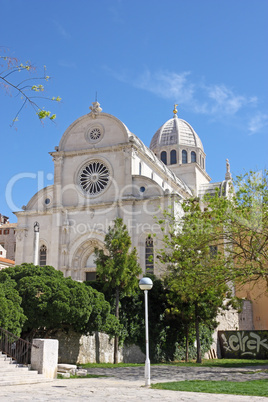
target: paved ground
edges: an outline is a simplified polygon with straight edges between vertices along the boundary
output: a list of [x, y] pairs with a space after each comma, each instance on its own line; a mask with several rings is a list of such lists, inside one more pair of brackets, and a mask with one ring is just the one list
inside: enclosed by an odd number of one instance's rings
[[[107, 377], [89, 379], [57, 380], [48, 383], [40, 384], [9, 386], [2, 386], [0, 392], [0, 401], [37, 401], [35, 402], [44, 401], [83, 401], [94, 400], [94, 402], [103, 401], [143, 401], [147, 400], [162, 401], [202, 401], [247, 402], [268, 401], [268, 398], [247, 396], [192, 393], [149, 389], [144, 387], [144, 367], [132, 367], [130, 368], [98, 369], [89, 369], [88, 372], [96, 374], [106, 375]], [[238, 369], [195, 367], [151, 366], [151, 382], [153, 383], [166, 381], [192, 379], [211, 379], [215, 380], [224, 379], [241, 381], [245, 381], [249, 379], [267, 378], [267, 374], [260, 373], [248, 374], [249, 368]], [[252, 370], [257, 370], [255, 366]]]

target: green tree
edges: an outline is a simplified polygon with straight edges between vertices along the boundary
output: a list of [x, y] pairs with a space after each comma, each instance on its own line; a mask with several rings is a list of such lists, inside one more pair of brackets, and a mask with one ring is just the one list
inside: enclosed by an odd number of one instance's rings
[[110, 306], [102, 294], [82, 283], [74, 281], [70, 278], [64, 278], [62, 273], [49, 266], [41, 267], [30, 264], [21, 264], [23, 265], [5, 269], [0, 272], [0, 284], [5, 283], [7, 275], [15, 284], [15, 290], [19, 295], [21, 299], [21, 306], [26, 317], [23, 327], [23, 334], [31, 339], [37, 332], [41, 330], [48, 334], [60, 329], [66, 330], [71, 329], [79, 333], [86, 334], [95, 330], [102, 331], [114, 335], [120, 332], [119, 322], [110, 313]]
[[22, 329], [24, 323], [26, 319], [26, 317], [23, 312], [21, 305], [22, 300], [17, 290], [15, 289], [16, 285], [15, 281], [11, 280], [7, 274], [6, 276], [3, 272], [2, 277], [2, 281], [0, 284], [0, 327], [9, 331], [18, 336], [20, 336]]
[[[202, 323], [206, 324], [211, 329], [216, 326], [215, 318], [220, 308], [228, 308], [230, 304], [237, 306], [237, 300], [232, 296], [225, 278], [229, 275], [230, 264], [221, 250], [214, 254], [211, 247], [214, 243], [216, 230], [214, 221], [211, 217], [210, 211], [201, 211], [199, 200], [195, 199], [189, 199], [182, 204], [184, 215], [179, 222], [172, 214], [165, 215], [169, 223], [169, 231], [164, 234], [164, 242], [165, 246], [160, 253], [160, 260], [168, 265], [165, 276], [165, 285], [168, 291], [168, 299], [174, 313], [184, 315], [184, 319], [189, 327], [193, 322], [195, 326], [197, 349], [197, 362], [201, 362], [200, 325]], [[230, 299], [228, 304], [222, 304], [227, 296]]]
[[[95, 251], [96, 258], [95, 262], [97, 267], [97, 272], [100, 279], [105, 282], [107, 288], [109, 287], [115, 290], [115, 317], [119, 320], [119, 301], [121, 296], [131, 294], [138, 286], [138, 276], [142, 271], [137, 261], [137, 252], [135, 248], [131, 250], [131, 239], [126, 226], [121, 218], [117, 218], [109, 228], [104, 240], [104, 250], [96, 248]], [[114, 346], [114, 363], [118, 363], [118, 336], [116, 336]]]
[[[149, 325], [149, 334], [150, 340], [149, 344], [150, 352], [150, 358], [152, 362], [172, 361], [185, 358], [185, 337], [184, 339], [185, 328], [180, 315], [174, 314], [174, 310], [171, 311], [173, 306], [168, 302], [168, 292], [164, 285], [163, 281], [153, 275], [147, 275], [153, 280], [153, 287], [149, 293], [148, 303]], [[145, 354], [145, 343], [144, 298], [143, 292], [139, 290], [129, 296], [123, 296], [120, 300], [120, 308], [119, 312], [120, 322], [123, 327], [123, 332], [124, 344], [131, 345], [138, 345]], [[99, 291], [104, 292], [105, 299], [109, 301], [114, 311], [115, 305], [114, 293], [113, 289], [105, 287], [105, 283], [99, 280], [88, 283]], [[189, 354], [192, 359], [194, 351], [194, 334], [191, 326], [188, 337], [189, 345]], [[202, 327], [201, 334], [204, 345], [204, 352], [208, 350], [210, 345], [210, 338]]]
[[20, 96], [22, 103], [19, 109], [15, 115], [11, 125], [12, 126], [17, 122], [20, 114], [23, 109], [27, 104], [31, 106], [38, 117], [42, 121], [46, 118], [52, 121], [56, 118], [56, 114], [51, 112], [43, 107], [39, 105], [40, 100], [54, 102], [60, 102], [62, 98], [53, 96], [54, 97], [45, 96], [45, 87], [42, 82], [48, 82], [52, 78], [46, 74], [46, 66], [44, 66], [42, 75], [34, 76], [30, 75], [35, 73], [36, 69], [32, 63], [28, 61], [22, 64], [17, 58], [9, 56], [5, 54], [0, 56], [0, 86], [10, 97], [14, 94]]
[[[242, 283], [263, 278], [268, 280], [268, 170], [261, 171], [251, 171], [237, 177], [234, 181], [234, 186], [230, 197], [221, 197], [218, 193], [213, 196], [206, 196], [205, 201], [208, 209], [214, 222], [214, 242], [220, 247], [224, 247], [226, 254], [229, 258], [231, 269], [226, 280], [231, 280]], [[217, 231], [217, 227], [223, 229]]]

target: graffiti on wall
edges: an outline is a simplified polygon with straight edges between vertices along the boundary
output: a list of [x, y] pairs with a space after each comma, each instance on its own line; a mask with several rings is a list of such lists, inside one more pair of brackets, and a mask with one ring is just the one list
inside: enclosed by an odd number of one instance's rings
[[268, 359], [268, 331], [220, 331], [218, 332], [221, 350], [221, 354], [223, 358], [251, 358]]

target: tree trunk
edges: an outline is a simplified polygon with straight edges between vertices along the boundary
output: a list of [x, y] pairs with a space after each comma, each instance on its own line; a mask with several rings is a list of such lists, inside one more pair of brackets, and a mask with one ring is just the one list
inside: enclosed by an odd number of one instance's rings
[[[117, 364], [118, 362], [118, 342], [119, 344], [118, 336], [115, 336], [114, 343], [114, 364]], [[116, 287], [116, 297], [115, 314], [116, 318], [119, 320], [119, 287]]]
[[202, 363], [201, 346], [200, 342], [199, 325], [198, 308], [196, 303], [195, 305], [195, 325], [196, 333], [197, 351], [197, 356], [196, 363]]
[[190, 326], [186, 325], [185, 333], [186, 337], [186, 349], [185, 358], [185, 362], [188, 362], [189, 354], [189, 327]]

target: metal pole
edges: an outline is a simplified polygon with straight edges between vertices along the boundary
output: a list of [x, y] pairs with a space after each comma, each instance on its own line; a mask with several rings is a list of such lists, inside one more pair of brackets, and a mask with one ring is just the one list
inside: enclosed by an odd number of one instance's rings
[[33, 261], [34, 259], [33, 263], [34, 265], [38, 265], [39, 248], [39, 232], [34, 232], [34, 256]]
[[148, 320], [148, 290], [144, 290], [145, 302], [145, 333], [146, 347], [146, 351], [145, 370], [145, 386], [150, 386], [150, 368], [149, 349], [149, 339]]
[[39, 224], [40, 223], [36, 222], [34, 224], [34, 241], [33, 258], [33, 263], [34, 265], [38, 265], [39, 249]]

